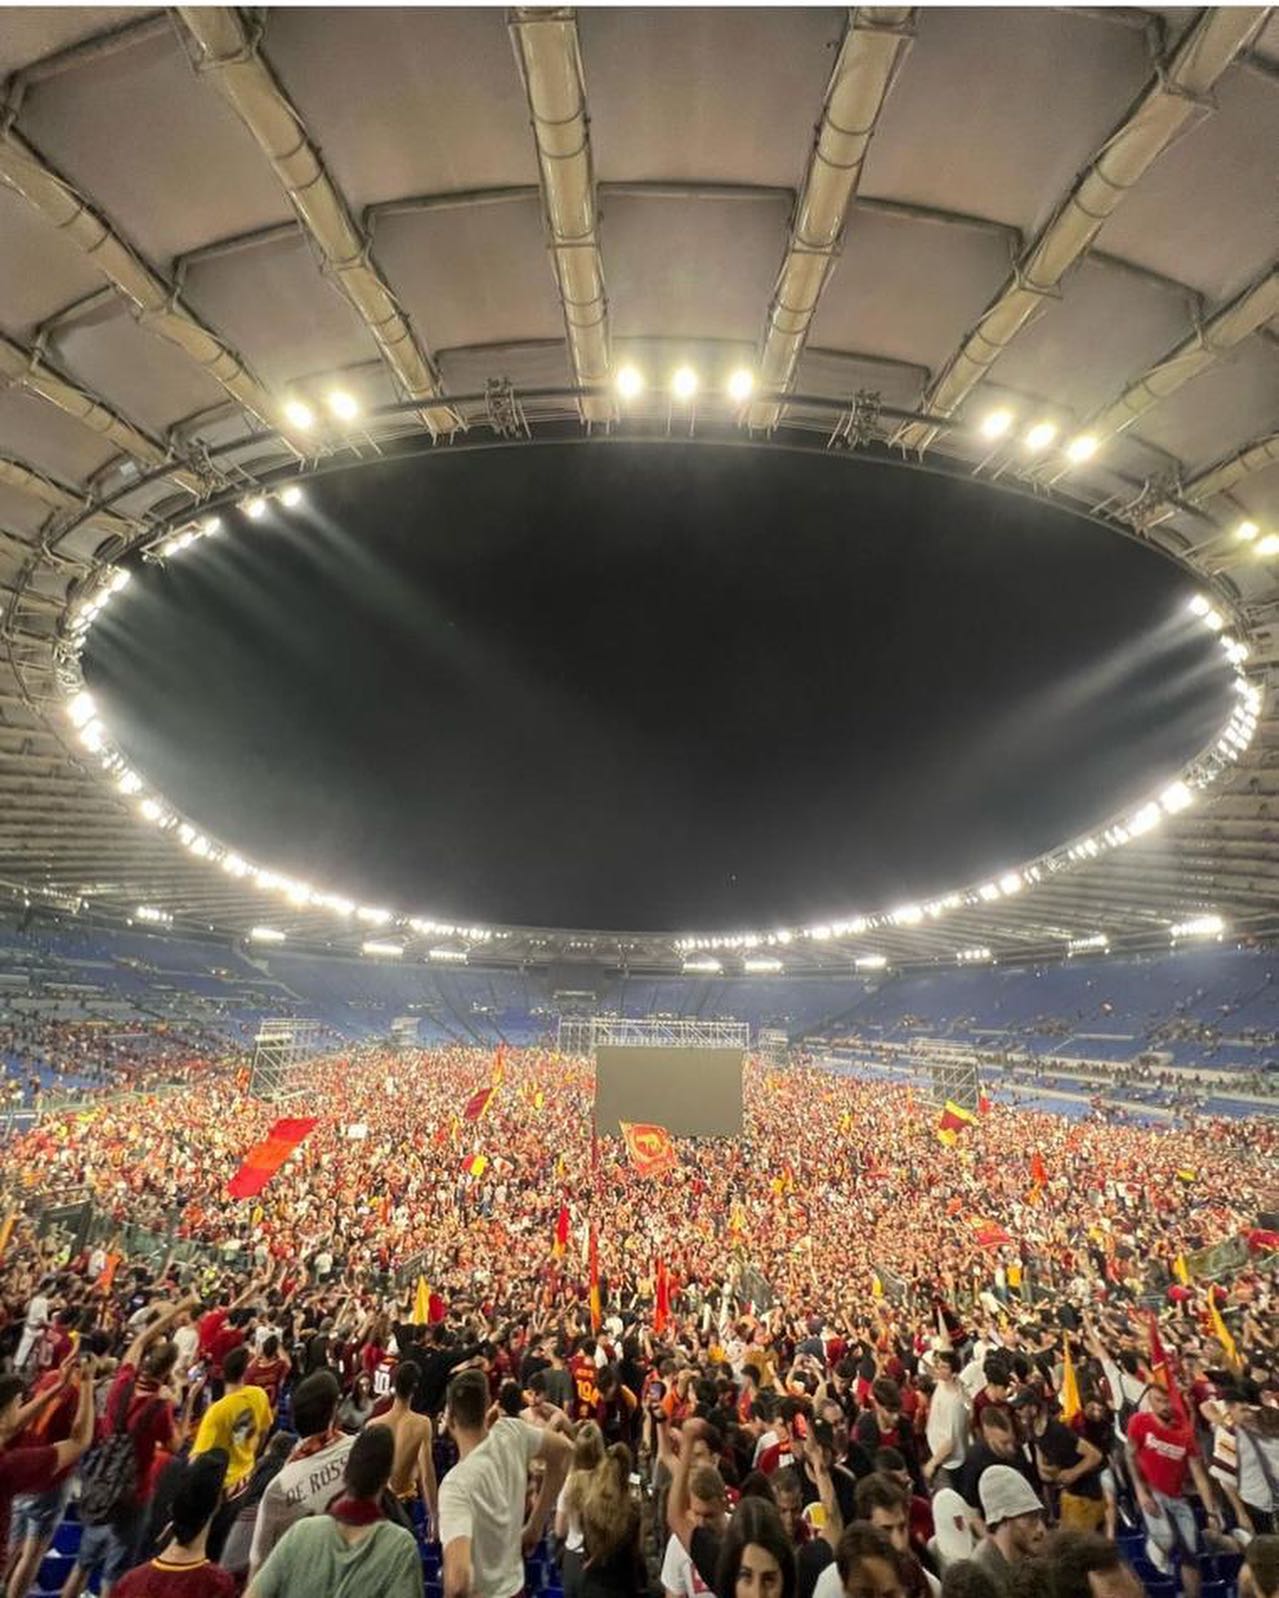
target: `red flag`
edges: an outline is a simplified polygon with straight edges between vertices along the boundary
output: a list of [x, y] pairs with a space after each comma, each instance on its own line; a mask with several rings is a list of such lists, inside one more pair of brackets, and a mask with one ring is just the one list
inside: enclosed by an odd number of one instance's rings
[[556, 1258], [563, 1257], [569, 1240], [570, 1216], [567, 1205], [561, 1204], [558, 1215], [555, 1231], [555, 1237], [553, 1252]]
[[658, 1259], [656, 1267], [654, 1333], [659, 1336], [664, 1332], [670, 1316], [670, 1286], [668, 1273], [664, 1259]]
[[319, 1122], [317, 1117], [305, 1118], [283, 1119], [276, 1122], [265, 1140], [252, 1148], [246, 1156], [242, 1165], [228, 1183], [228, 1194], [235, 1199], [256, 1196]]
[[460, 1170], [477, 1178], [482, 1176], [487, 1168], [489, 1161], [486, 1155], [480, 1153], [463, 1158]]
[[1162, 1345], [1158, 1330], [1156, 1316], [1152, 1311], [1147, 1311], [1148, 1334], [1151, 1372], [1155, 1381], [1167, 1390], [1175, 1417], [1185, 1423], [1188, 1417], [1183, 1398], [1179, 1389], [1172, 1365]]
[[1040, 1151], [1036, 1149], [1032, 1155], [1030, 1168], [1033, 1183], [1040, 1188], [1046, 1187], [1048, 1179], [1046, 1168]]
[[468, 1122], [477, 1122], [488, 1108], [496, 1090], [493, 1086], [481, 1090], [474, 1094], [467, 1102], [463, 1111], [463, 1119]]
[[589, 1301], [592, 1332], [598, 1333], [602, 1320], [597, 1241], [593, 1223], [589, 1229], [588, 1251], [589, 1269]]
[[677, 1162], [674, 1146], [669, 1133], [665, 1128], [657, 1125], [620, 1122], [620, 1127], [628, 1153], [638, 1172], [644, 1176], [653, 1176], [672, 1169]]
[[991, 1101], [985, 1093], [980, 1092], [978, 1102], [978, 1109], [981, 1114], [985, 1114], [989, 1112], [991, 1108]]
[[506, 1044], [500, 1044], [497, 1048], [493, 1063], [492, 1078], [492, 1084], [494, 1088], [500, 1086], [505, 1078], [505, 1066]]

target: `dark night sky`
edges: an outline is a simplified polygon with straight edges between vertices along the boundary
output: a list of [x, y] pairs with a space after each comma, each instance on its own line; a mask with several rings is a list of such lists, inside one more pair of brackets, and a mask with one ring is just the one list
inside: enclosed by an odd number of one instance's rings
[[991, 489], [852, 459], [762, 450], [627, 444], [440, 453], [308, 484], [306, 506], [252, 524], [230, 515], [223, 535], [139, 576], [94, 629], [85, 670], [109, 726], [142, 772], [199, 823], [249, 856], [335, 892], [437, 918], [669, 930], [764, 927], [880, 908], [982, 879], [1142, 798], [1208, 738], [1229, 708], [1220, 654], [1184, 613], [1190, 585], [1157, 557], [1084, 521]]

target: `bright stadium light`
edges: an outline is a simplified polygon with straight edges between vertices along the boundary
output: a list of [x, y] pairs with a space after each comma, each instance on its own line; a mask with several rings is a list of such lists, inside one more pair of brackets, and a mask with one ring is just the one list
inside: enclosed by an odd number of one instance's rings
[[96, 704], [92, 695], [88, 690], [81, 690], [73, 696], [66, 706], [67, 714], [75, 727], [82, 728], [97, 716]]
[[286, 941], [286, 934], [280, 930], [267, 926], [256, 926], [251, 929], [249, 936], [251, 941], [259, 943], [279, 944]]
[[1006, 408], [1000, 408], [988, 413], [983, 419], [980, 425], [981, 435], [990, 442], [994, 442], [1006, 436], [1013, 426], [1014, 418], [1012, 411]]
[[264, 516], [267, 509], [267, 502], [264, 496], [256, 494], [244, 500], [241, 507], [245, 515], [252, 520], [259, 520]]
[[616, 375], [616, 386], [618, 394], [625, 399], [635, 398], [642, 392], [644, 384], [640, 371], [633, 365], [628, 364], [622, 367]]
[[299, 399], [290, 399], [284, 407], [284, 416], [291, 426], [301, 431], [309, 431], [315, 425], [315, 414], [310, 405]]
[[379, 926], [384, 925], [391, 920], [391, 912], [387, 909], [364, 907], [359, 907], [356, 912], [357, 919], [364, 923]]
[[154, 824], [159, 823], [163, 820], [164, 814], [163, 808], [155, 799], [148, 797], [139, 802], [139, 812], [145, 820]]
[[1203, 616], [1204, 623], [1211, 631], [1220, 632], [1224, 626], [1224, 619], [1216, 609], [1210, 608]]
[[389, 958], [401, 958], [404, 952], [402, 946], [393, 943], [375, 940], [367, 940], [362, 943], [362, 952], [369, 956]]
[[1092, 435], [1079, 435], [1070, 442], [1066, 449], [1067, 458], [1073, 463], [1078, 464], [1091, 459], [1095, 454], [1099, 446], [1098, 440]]
[[1199, 617], [1206, 616], [1211, 607], [1208, 599], [1202, 594], [1195, 594], [1188, 602], [1187, 608], [1195, 615]]
[[96, 753], [102, 749], [105, 740], [106, 730], [100, 720], [93, 719], [82, 727], [79, 734], [81, 743], [91, 752]]
[[708, 975], [717, 974], [722, 971], [722, 964], [718, 959], [706, 957], [707, 958], [685, 959], [682, 968], [683, 974], [704, 974]]
[[765, 957], [748, 957], [743, 960], [743, 970], [750, 974], [767, 974], [780, 973], [783, 969], [783, 963], [780, 959]]
[[915, 925], [923, 920], [924, 913], [922, 907], [917, 904], [907, 904], [896, 909], [892, 914], [891, 919], [898, 924], [907, 925]]
[[674, 373], [671, 380], [671, 391], [677, 399], [686, 400], [691, 399], [696, 392], [698, 384], [697, 375], [690, 366], [685, 365], [678, 368]]
[[223, 525], [221, 517], [217, 515], [210, 515], [203, 520], [200, 531], [206, 536], [212, 536], [218, 533]]
[[993, 882], [989, 882], [981, 886], [978, 890], [978, 898], [984, 902], [991, 902], [1000, 897], [1000, 888]]
[[156, 907], [141, 905], [136, 908], [134, 915], [135, 919], [146, 923], [171, 926], [173, 921], [172, 915]]
[[1020, 891], [1024, 883], [1018, 872], [1011, 871], [1001, 876], [998, 883], [1000, 891], [1006, 895], [1012, 895]]
[[1258, 523], [1250, 519], [1243, 519], [1236, 525], [1234, 536], [1240, 542], [1252, 542], [1257, 538], [1259, 531]]
[[854, 965], [857, 970], [882, 970], [886, 968], [888, 963], [886, 957], [882, 955], [869, 955], [855, 958]]
[[125, 770], [117, 780], [117, 786], [120, 792], [126, 795], [131, 795], [140, 791], [143, 785], [142, 778], [135, 772], [131, 770]]
[[754, 387], [754, 377], [751, 371], [743, 367], [734, 371], [729, 378], [728, 391], [730, 398], [737, 403], [742, 403], [751, 397]]
[[444, 947], [436, 947], [428, 950], [428, 959], [433, 962], [441, 963], [466, 964], [468, 960], [467, 952]]
[[1140, 836], [1156, 828], [1162, 820], [1162, 813], [1158, 804], [1154, 802], [1149, 802], [1138, 810], [1128, 821], [1127, 828], [1130, 837]]
[[1165, 812], [1170, 815], [1179, 813], [1193, 803], [1193, 794], [1184, 782], [1177, 780], [1168, 786], [1161, 795], [1159, 802]]
[[987, 947], [982, 946], [963, 949], [956, 952], [956, 959], [958, 963], [965, 964], [990, 963], [993, 959], [993, 952]]
[[1105, 934], [1099, 933], [1070, 940], [1066, 949], [1069, 955], [1095, 950], [1106, 950], [1109, 946], [1109, 940]]
[[359, 415], [359, 405], [350, 393], [341, 389], [333, 389], [326, 397], [326, 404], [331, 414], [339, 421], [348, 422], [353, 420]]
[[131, 579], [131, 572], [124, 568], [116, 568], [111, 576], [109, 584], [109, 591], [113, 594], [118, 593], [127, 586]]
[[1206, 914], [1172, 926], [1169, 935], [1174, 939], [1196, 937], [1220, 937], [1226, 928], [1222, 916], [1214, 914]]
[[1255, 546], [1257, 554], [1264, 558], [1268, 558], [1279, 553], [1279, 535], [1273, 534], [1268, 534], [1257, 542]]
[[1055, 423], [1046, 420], [1033, 425], [1027, 432], [1023, 441], [1026, 449], [1033, 453], [1040, 452], [1050, 446], [1057, 434], [1057, 427]]
[[281, 504], [287, 508], [292, 509], [301, 504], [303, 496], [301, 488], [295, 484], [291, 484], [282, 490], [280, 497]]

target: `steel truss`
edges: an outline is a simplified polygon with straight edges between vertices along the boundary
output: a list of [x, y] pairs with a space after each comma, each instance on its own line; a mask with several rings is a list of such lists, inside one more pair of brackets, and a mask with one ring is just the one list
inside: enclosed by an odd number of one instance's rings
[[297, 1019], [263, 1019], [255, 1041], [249, 1088], [250, 1096], [271, 1101], [286, 1100], [310, 1091], [315, 1086], [317, 1061], [321, 1053], [321, 1022]]
[[723, 1020], [607, 1017], [563, 1017], [559, 1019], [557, 1045], [561, 1053], [592, 1055], [600, 1046], [641, 1047], [730, 1048], [746, 1051], [750, 1045], [749, 1023]]
[[928, 1062], [934, 1107], [940, 1108], [949, 1100], [974, 1113], [978, 1111], [981, 1090], [977, 1059], [971, 1056], [954, 1056]]

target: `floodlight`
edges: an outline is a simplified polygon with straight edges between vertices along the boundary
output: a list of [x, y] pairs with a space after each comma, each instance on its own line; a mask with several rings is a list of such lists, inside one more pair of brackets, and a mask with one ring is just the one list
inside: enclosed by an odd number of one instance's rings
[[330, 412], [337, 420], [350, 422], [359, 415], [359, 405], [350, 393], [341, 389], [334, 389], [326, 396], [326, 403]]
[[1011, 429], [1014, 420], [1013, 413], [1004, 407], [986, 414], [980, 425], [980, 431], [983, 437], [992, 443], [1005, 436]]
[[1215, 914], [1205, 914], [1171, 927], [1170, 934], [1173, 939], [1188, 937], [1209, 936], [1220, 936], [1226, 927], [1223, 918]]
[[733, 372], [728, 383], [728, 391], [730, 398], [736, 402], [741, 403], [749, 399], [754, 387], [754, 376], [748, 369], [742, 368]]
[[1016, 871], [1011, 871], [1000, 877], [998, 885], [1002, 893], [1006, 895], [1012, 895], [1018, 892], [1023, 885], [1021, 876]]
[[1267, 558], [1279, 553], [1279, 535], [1269, 533], [1256, 544], [1256, 551], [1259, 556]]
[[1025, 436], [1024, 443], [1027, 450], [1033, 452], [1038, 452], [1048, 447], [1053, 441], [1057, 433], [1057, 427], [1055, 423], [1046, 420], [1038, 423], [1031, 427]]
[[220, 517], [216, 515], [210, 515], [203, 520], [202, 527], [202, 531], [205, 536], [211, 536], [219, 532], [223, 525]]
[[1079, 435], [1071, 441], [1066, 450], [1067, 457], [1074, 463], [1081, 463], [1090, 459], [1096, 452], [1099, 446], [1096, 437], [1092, 435]]
[[279, 930], [268, 926], [256, 926], [251, 929], [249, 936], [252, 941], [262, 943], [281, 943], [286, 940], [286, 934]]
[[159, 823], [163, 818], [163, 811], [161, 805], [154, 799], [149, 797], [142, 800], [139, 805], [139, 810], [144, 819], [153, 823]]
[[620, 396], [624, 398], [635, 398], [642, 390], [644, 385], [642, 375], [634, 365], [626, 365], [619, 370], [616, 377], [616, 387]]
[[1235, 538], [1242, 542], [1251, 542], [1257, 538], [1259, 531], [1257, 523], [1249, 519], [1245, 519], [1240, 521], [1235, 530]]
[[67, 709], [68, 717], [77, 728], [82, 728], [97, 715], [96, 704], [91, 693], [87, 690], [81, 690], [68, 702]]
[[1221, 631], [1224, 625], [1224, 618], [1214, 609], [1210, 608], [1203, 616], [1204, 624], [1212, 631], [1217, 632]]
[[82, 727], [79, 736], [82, 743], [86, 748], [95, 753], [101, 750], [105, 737], [105, 729], [102, 723], [95, 718]]
[[428, 959], [433, 962], [442, 963], [465, 964], [469, 960], [466, 951], [452, 949], [445, 947], [433, 947], [428, 952]]
[[359, 907], [356, 912], [358, 920], [373, 925], [385, 925], [391, 918], [391, 912], [385, 909], [365, 907]]
[[690, 399], [695, 394], [697, 387], [697, 376], [691, 367], [686, 365], [678, 368], [672, 376], [671, 389], [674, 396], [678, 399]]
[[699, 958], [691, 960], [684, 960], [682, 968], [683, 974], [719, 974], [722, 970], [722, 964], [718, 959], [710, 958]]
[[1159, 801], [1166, 814], [1177, 814], [1193, 803], [1193, 794], [1184, 782], [1177, 780], [1164, 790]]
[[365, 955], [392, 958], [399, 958], [403, 956], [404, 951], [401, 945], [373, 940], [366, 940], [362, 945], [362, 951]]
[[1205, 616], [1211, 607], [1207, 598], [1201, 594], [1195, 594], [1188, 603], [1188, 609], [1195, 615], [1201, 617]]
[[783, 969], [783, 964], [781, 960], [775, 958], [751, 957], [743, 959], [743, 969], [746, 973], [757, 974], [780, 973]]
[[265, 515], [267, 504], [265, 497], [259, 494], [255, 494], [243, 501], [242, 508], [245, 515], [253, 520], [259, 520]]
[[1158, 804], [1152, 801], [1145, 805], [1131, 817], [1127, 824], [1127, 829], [1130, 837], [1140, 836], [1158, 826], [1162, 819], [1162, 813]]
[[868, 955], [854, 959], [855, 969], [862, 970], [881, 970], [887, 967], [887, 958], [882, 955]]
[[131, 579], [131, 574], [129, 570], [122, 568], [116, 568], [112, 574], [109, 585], [109, 591], [113, 594], [118, 593], [127, 586]]
[[284, 407], [284, 416], [291, 426], [301, 431], [309, 431], [315, 424], [315, 414], [311, 407], [300, 399], [291, 399]]
[[978, 890], [978, 897], [984, 902], [991, 902], [1000, 896], [1000, 889], [995, 883], [991, 882], [981, 886]]
[[303, 496], [301, 488], [295, 484], [291, 484], [282, 490], [280, 497], [281, 504], [290, 509], [297, 507], [302, 501]]
[[117, 786], [120, 792], [126, 795], [131, 795], [140, 791], [143, 785], [141, 777], [135, 772], [131, 770], [125, 770], [118, 779]]
[[908, 904], [898, 908], [892, 914], [891, 919], [899, 924], [910, 925], [918, 924], [923, 918], [923, 910], [918, 904]]

